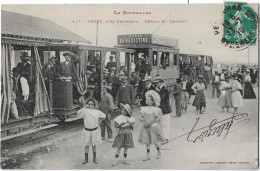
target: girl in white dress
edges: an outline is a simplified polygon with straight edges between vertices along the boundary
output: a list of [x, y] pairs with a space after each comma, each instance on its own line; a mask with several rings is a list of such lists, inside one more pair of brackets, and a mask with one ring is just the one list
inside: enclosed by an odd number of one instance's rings
[[106, 118], [106, 115], [102, 112], [100, 110], [96, 110], [95, 107], [96, 106], [95, 101], [94, 99], [89, 99], [86, 104], [88, 104], [87, 105], [78, 111], [77, 114], [79, 117], [83, 117], [84, 121], [84, 125], [85, 127], [83, 131], [83, 141], [85, 145], [85, 159], [82, 164], [87, 164], [88, 162], [89, 145], [90, 146], [92, 146], [93, 156], [93, 162], [97, 164], [98, 163], [96, 159], [96, 146], [97, 144], [102, 142], [101, 138], [101, 134], [99, 129], [98, 128], [99, 122], [99, 118]]
[[146, 145], [147, 151], [147, 157], [142, 161], [146, 161], [150, 160], [150, 144], [154, 144], [157, 150], [157, 157], [155, 158], [159, 159], [161, 155], [159, 144], [165, 142], [165, 140], [160, 123], [162, 115], [162, 110], [158, 107], [160, 104], [160, 100], [161, 102], [160, 96], [157, 92], [153, 90], [150, 90], [145, 93], [146, 101], [147, 106], [140, 107], [140, 111], [141, 115], [140, 121], [143, 122], [143, 126], [140, 132], [139, 139], [139, 143]]

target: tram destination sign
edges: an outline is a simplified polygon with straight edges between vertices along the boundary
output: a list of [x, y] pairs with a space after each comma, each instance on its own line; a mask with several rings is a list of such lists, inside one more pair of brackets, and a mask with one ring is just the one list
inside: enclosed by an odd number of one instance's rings
[[137, 45], [148, 44], [159, 45], [173, 47], [178, 47], [178, 40], [176, 39], [160, 36], [152, 34], [129, 34], [125, 35], [118, 35], [118, 45], [133, 45], [133, 44]]

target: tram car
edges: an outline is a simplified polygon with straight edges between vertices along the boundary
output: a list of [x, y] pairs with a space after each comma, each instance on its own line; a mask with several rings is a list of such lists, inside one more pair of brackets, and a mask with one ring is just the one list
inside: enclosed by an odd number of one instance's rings
[[[96, 66], [98, 81], [94, 87], [98, 87], [101, 91], [103, 84], [103, 74], [106, 64], [113, 55], [116, 66], [119, 75], [120, 66], [125, 65], [125, 61], [129, 61], [130, 56], [135, 50], [110, 47], [102, 47], [92, 46], [89, 41], [45, 19], [6, 11], [2, 11], [1, 53], [1, 83], [1, 129], [2, 141], [39, 131], [40, 130], [57, 126], [57, 122], [71, 119], [71, 116], [76, 115], [76, 111], [82, 107], [89, 87], [87, 75], [86, 73], [93, 68], [90, 67]], [[71, 57], [70, 66], [74, 72], [74, 76], [70, 79], [63, 78], [60, 76], [50, 78], [50, 76], [46, 74], [44, 70], [50, 68], [54, 70], [50, 62], [55, 62], [59, 66], [66, 61], [64, 53], [69, 53]]]

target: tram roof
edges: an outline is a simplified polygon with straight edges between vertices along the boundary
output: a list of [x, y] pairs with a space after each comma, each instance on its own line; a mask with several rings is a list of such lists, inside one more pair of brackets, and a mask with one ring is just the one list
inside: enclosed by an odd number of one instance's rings
[[191, 54], [179, 53], [180, 56], [188, 56], [195, 57], [202, 56], [213, 57], [209, 55], [197, 54]]
[[161, 51], [170, 52], [175, 52], [181, 50], [178, 48], [170, 47], [166, 46], [154, 45], [149, 44], [145, 45], [136, 45], [130, 44], [132, 45], [128, 44], [130, 45], [119, 45], [114, 47], [120, 48], [135, 49], [152, 49]]
[[127, 52], [132, 53], [136, 50], [132, 49], [129, 49], [117, 47], [104, 47], [100, 46], [88, 45], [81, 45], [80, 44], [79, 49], [94, 50], [105, 51], [122, 52]]
[[24, 41], [28, 40], [29, 41], [33, 40], [36, 42], [73, 42], [81, 42], [85, 43], [90, 44], [91, 42], [84, 38], [64, 28], [49, 20], [37, 17], [21, 14], [2, 10], [2, 15], [1, 20], [2, 18], [1, 27], [1, 33], [2, 37], [0, 38], [10, 39], [14, 42], [15, 40]]

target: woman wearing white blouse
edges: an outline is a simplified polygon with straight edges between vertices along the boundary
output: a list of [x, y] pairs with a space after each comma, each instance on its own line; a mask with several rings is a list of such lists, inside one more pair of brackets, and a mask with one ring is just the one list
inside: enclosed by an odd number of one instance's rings
[[218, 103], [222, 108], [222, 112], [224, 112], [224, 108], [227, 108], [227, 112], [229, 112], [229, 108], [233, 107], [232, 106], [231, 98], [231, 94], [230, 90], [231, 88], [231, 84], [229, 82], [230, 77], [228, 76], [226, 76], [225, 79], [225, 81], [221, 81], [220, 90], [221, 90], [221, 94], [220, 94]]
[[100, 143], [102, 142], [101, 138], [101, 134], [99, 128], [98, 130], [99, 122], [99, 118], [106, 118], [106, 115], [102, 112], [99, 110], [94, 109], [96, 105], [94, 100], [92, 99], [91, 99], [87, 101], [87, 105], [83, 108], [78, 111], [77, 114], [79, 117], [83, 117], [84, 121], [84, 125], [85, 127], [83, 133], [83, 139], [85, 146], [85, 159], [82, 164], [87, 164], [88, 162], [89, 145], [90, 146], [92, 146], [93, 154], [93, 162], [97, 164], [96, 155], [96, 144]]
[[243, 89], [242, 88], [241, 84], [238, 81], [239, 78], [235, 75], [232, 76], [234, 80], [233, 81], [231, 84], [231, 88], [233, 89], [230, 90], [232, 94], [231, 95], [232, 106], [234, 107], [234, 114], [237, 114], [238, 112], [238, 107], [244, 106], [243, 105], [243, 103], [241, 94], [239, 90]]
[[206, 102], [205, 98], [204, 91], [206, 88], [206, 87], [203, 81], [203, 77], [201, 76], [198, 77], [198, 82], [194, 83], [192, 87], [193, 90], [196, 94], [195, 98], [192, 105], [196, 107], [197, 113], [200, 109], [200, 114], [203, 114], [202, 109], [202, 107], [206, 108]]

